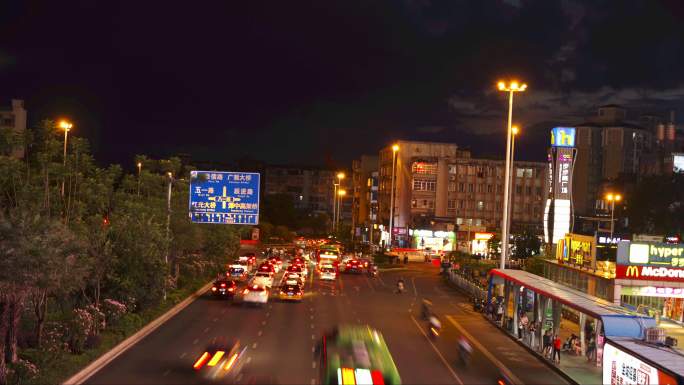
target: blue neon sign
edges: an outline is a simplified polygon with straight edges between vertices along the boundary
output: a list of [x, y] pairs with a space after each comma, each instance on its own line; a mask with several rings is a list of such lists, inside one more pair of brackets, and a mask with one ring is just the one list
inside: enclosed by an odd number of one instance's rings
[[259, 221], [259, 196], [260, 174], [256, 173], [205, 171], [191, 171], [189, 215], [192, 222], [197, 223], [232, 224], [258, 225]]
[[556, 127], [551, 130], [551, 145], [554, 147], [575, 147], [575, 135], [576, 129], [573, 127]]

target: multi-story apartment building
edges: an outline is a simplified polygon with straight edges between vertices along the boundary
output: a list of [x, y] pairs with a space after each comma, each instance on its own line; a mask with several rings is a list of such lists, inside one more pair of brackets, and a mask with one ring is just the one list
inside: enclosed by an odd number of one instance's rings
[[[454, 240], [455, 224], [463, 228], [474, 226], [492, 231], [499, 231], [502, 216], [503, 182], [505, 165], [503, 160], [496, 160], [472, 158], [469, 151], [460, 150], [456, 144], [400, 141], [395, 164], [395, 186], [393, 236], [396, 245], [417, 247], [415, 231], [431, 231], [434, 236], [438, 235], [452, 238], [444, 241], [445, 245]], [[542, 233], [543, 195], [547, 184], [546, 162], [520, 162], [516, 161], [514, 165], [512, 199], [512, 233], [528, 229], [538, 233]], [[386, 231], [383, 238], [386, 242], [390, 235], [386, 229], [389, 224], [393, 152], [391, 146], [380, 150], [379, 175], [379, 221]]]
[[[9, 108], [0, 107], [0, 129], [10, 129], [19, 136], [23, 135], [27, 127], [27, 112], [24, 106], [24, 100], [12, 99], [11, 104]], [[24, 147], [19, 145], [7, 149], [7, 153], [2, 155], [8, 155], [17, 158], [22, 158], [24, 154]]]
[[302, 209], [310, 210], [314, 213], [325, 213], [332, 217], [333, 207], [333, 198], [334, 190], [333, 183], [335, 179], [336, 172], [331, 170], [308, 167], [282, 166], [266, 166], [264, 169], [264, 194], [268, 195], [277, 194], [286, 194], [291, 196], [296, 207]]
[[[377, 182], [378, 156], [373, 156], [363, 155], [361, 158], [352, 162], [352, 204], [351, 209], [352, 229], [355, 239], [364, 242], [369, 241], [377, 213]], [[372, 176], [376, 173], [376, 179]]]

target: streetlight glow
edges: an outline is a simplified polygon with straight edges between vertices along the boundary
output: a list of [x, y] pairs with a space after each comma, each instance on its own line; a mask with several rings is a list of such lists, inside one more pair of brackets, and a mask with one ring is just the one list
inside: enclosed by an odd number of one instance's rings
[[399, 146], [396, 144], [392, 146], [392, 150], [393, 152], [397, 152], [399, 150]]
[[612, 193], [610, 193], [606, 195], [606, 200], [611, 201], [615, 200], [614, 199], [614, 197]]
[[340, 195], [341, 197], [346, 195], [346, 190], [339, 190], [338, 193], [339, 197]]
[[341, 172], [340, 171], [337, 175], [337, 177], [340, 181], [341, 180], [345, 178], [345, 173]]
[[505, 81], [500, 81], [497, 83], [497, 87], [499, 91], [514, 92], [522, 92], [526, 90], [528, 84], [524, 83], [520, 84], [517, 80], [513, 80], [508, 83], [504, 82]]
[[519, 131], [520, 131], [518, 126], [512, 126], [511, 131], [512, 129], [512, 134], [514, 135], [518, 135]]
[[614, 197], [615, 201], [619, 202], [619, 200], [620, 202], [622, 198], [621, 195], [617, 194]]
[[59, 123], [59, 128], [64, 129], [62, 130], [69, 131], [73, 126], [73, 124], [65, 120], [61, 120]]

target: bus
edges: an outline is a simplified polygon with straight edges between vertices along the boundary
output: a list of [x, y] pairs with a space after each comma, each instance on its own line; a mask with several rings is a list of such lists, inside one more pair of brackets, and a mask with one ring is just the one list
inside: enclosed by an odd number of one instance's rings
[[375, 385], [400, 385], [401, 381], [398, 371], [387, 346], [380, 332], [368, 326], [354, 325], [341, 325], [323, 336], [319, 348], [321, 361], [320, 370], [320, 383], [326, 385], [370, 384]]

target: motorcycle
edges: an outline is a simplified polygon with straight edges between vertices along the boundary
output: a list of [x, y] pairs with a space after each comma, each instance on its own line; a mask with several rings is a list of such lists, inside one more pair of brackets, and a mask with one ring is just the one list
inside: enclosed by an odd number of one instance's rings
[[377, 266], [373, 266], [370, 270], [370, 275], [372, 278], [376, 278], [378, 275], [378, 270]]
[[470, 362], [472, 353], [472, 348], [468, 342], [462, 336], [459, 340], [459, 357], [460, 363], [464, 366], [468, 366]]
[[483, 312], [485, 307], [484, 300], [474, 298], [473, 301], [473, 310], [477, 312]]
[[428, 325], [430, 338], [433, 340], [437, 339], [437, 337], [439, 337], [441, 330], [441, 322], [434, 316], [430, 316]]

